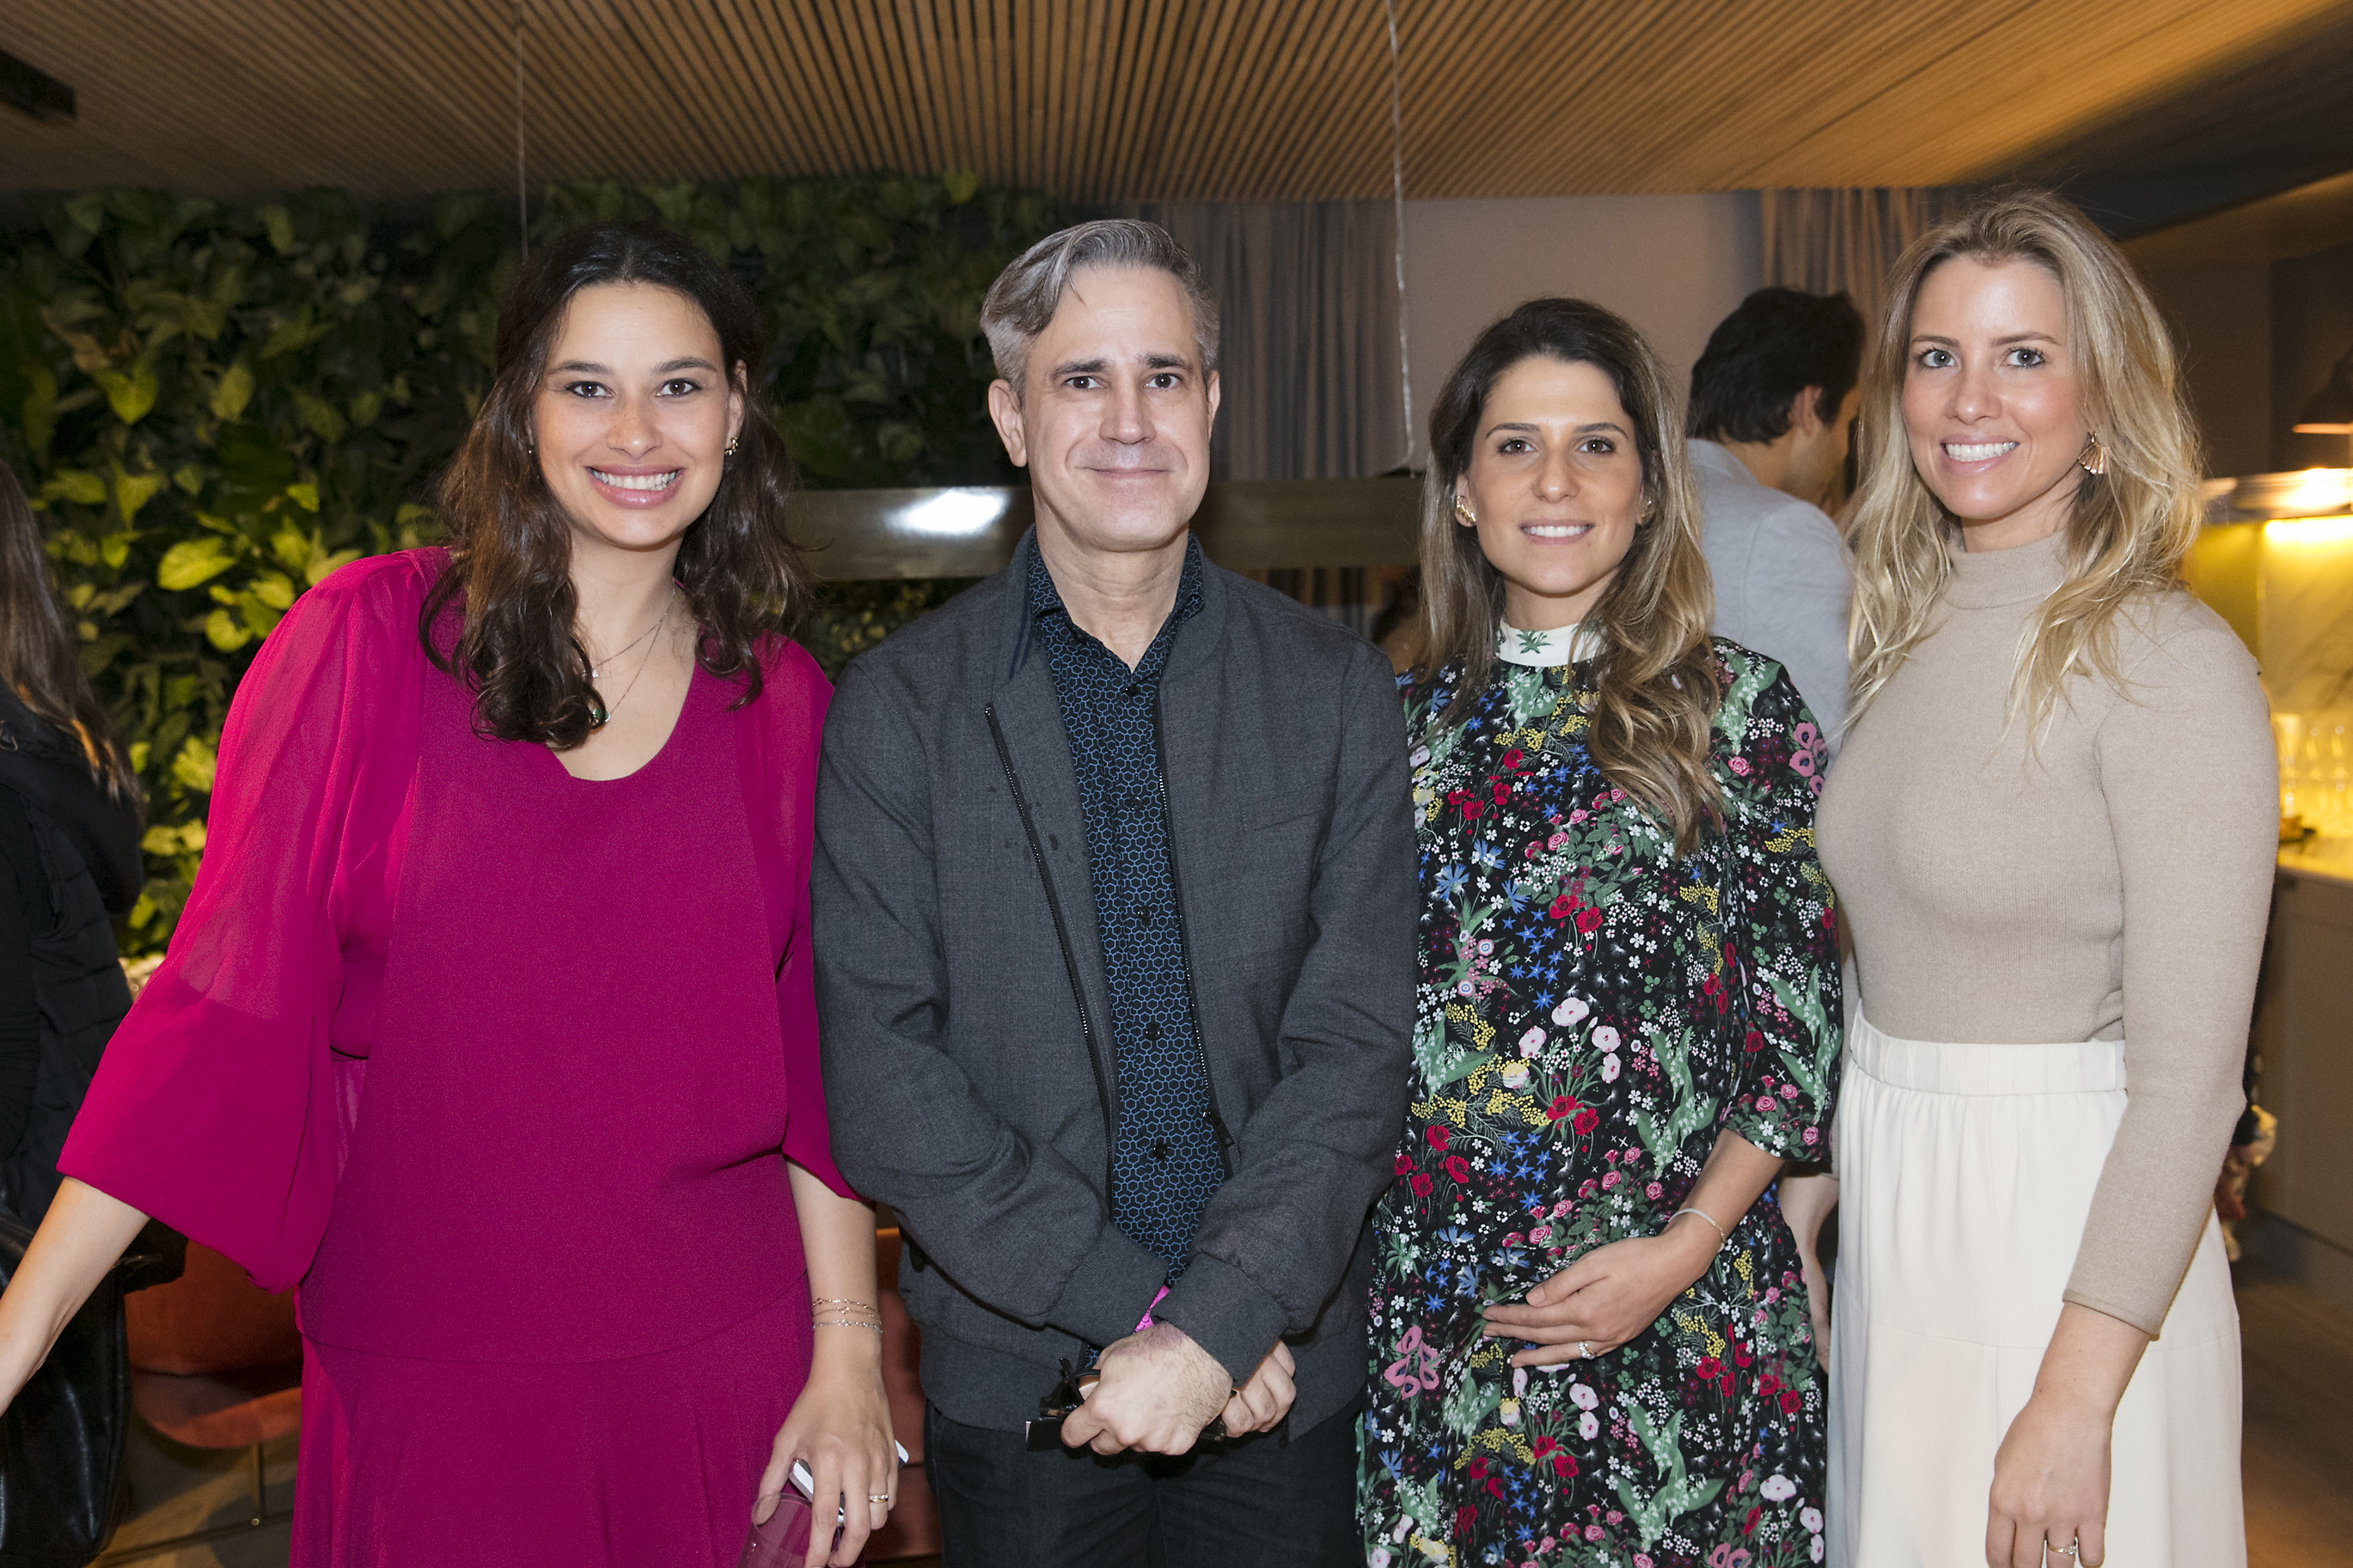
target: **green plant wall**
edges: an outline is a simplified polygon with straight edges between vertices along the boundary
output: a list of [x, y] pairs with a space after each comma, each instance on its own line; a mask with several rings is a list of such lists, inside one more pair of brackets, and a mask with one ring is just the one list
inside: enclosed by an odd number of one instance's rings
[[[85, 668], [121, 723], [149, 799], [148, 886], [123, 934], [126, 953], [159, 951], [178, 916], [200, 856], [217, 736], [237, 677], [297, 595], [346, 561], [436, 538], [429, 490], [488, 383], [497, 301], [517, 261], [513, 210], [478, 192], [443, 195], [420, 220], [373, 216], [342, 193], [318, 190], [249, 209], [147, 190], [108, 188], [48, 202], [35, 229], [0, 232], [0, 448], [39, 509], [58, 584], [78, 614]], [[1019, 249], [1065, 221], [1054, 201], [952, 175], [653, 186], [582, 181], [552, 186], [534, 212], [535, 237], [594, 216], [654, 216], [680, 227], [739, 271], [764, 307], [775, 339], [765, 390], [807, 483], [819, 487], [1004, 482], [1010, 474], [982, 410], [989, 365], [976, 315], [986, 286]], [[829, 669], [953, 591], [954, 584], [828, 584], [803, 637]]]

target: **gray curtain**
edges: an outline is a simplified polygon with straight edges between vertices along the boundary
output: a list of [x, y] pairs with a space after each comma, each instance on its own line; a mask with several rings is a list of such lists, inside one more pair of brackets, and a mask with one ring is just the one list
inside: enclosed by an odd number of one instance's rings
[[1820, 294], [1848, 292], [1875, 338], [1887, 307], [1889, 276], [1905, 248], [1915, 237], [1957, 213], [1971, 194], [1967, 187], [1767, 189], [1760, 193], [1763, 281]]
[[1221, 407], [1212, 447], [1212, 476], [1228, 480], [1372, 477], [1402, 463], [1406, 456], [1394, 249], [1395, 209], [1382, 201], [1314, 203], [1177, 203], [1140, 205], [1135, 213], [1167, 227], [1198, 261], [1221, 316]]

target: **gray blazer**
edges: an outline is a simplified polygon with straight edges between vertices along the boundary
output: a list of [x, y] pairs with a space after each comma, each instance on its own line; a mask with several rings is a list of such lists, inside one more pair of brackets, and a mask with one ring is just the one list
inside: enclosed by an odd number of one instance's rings
[[[1164, 1261], [1110, 1223], [1110, 1154], [1119, 1092], [1083, 823], [1051, 675], [1024, 616], [1026, 543], [1012, 564], [850, 664], [828, 710], [819, 771], [812, 925], [832, 1152], [851, 1183], [898, 1211], [908, 1238], [900, 1287], [923, 1335], [925, 1393], [952, 1420], [1006, 1429], [1034, 1415], [1060, 1360], [1128, 1335], [1163, 1279]], [[1365, 1383], [1368, 1208], [1390, 1179], [1407, 1099], [1418, 900], [1404, 727], [1387, 660], [1358, 637], [1263, 587], [1211, 566], [1200, 611], [1180, 631], [1160, 689], [1162, 742], [1180, 914], [1214, 1101], [1232, 1136], [1226, 1181], [1206, 1208], [1188, 1269], [1154, 1315], [1180, 1326], [1242, 1382], [1280, 1336], [1294, 1345], [1298, 1426], [1344, 1408]]]
[[1852, 570], [1836, 524], [1820, 509], [1759, 483], [1736, 456], [1714, 441], [1693, 438], [1688, 448], [1703, 510], [1703, 549], [1714, 579], [1716, 608], [1712, 631], [1781, 664], [1822, 730], [1832, 756], [1842, 736], [1849, 670], [1847, 639]]

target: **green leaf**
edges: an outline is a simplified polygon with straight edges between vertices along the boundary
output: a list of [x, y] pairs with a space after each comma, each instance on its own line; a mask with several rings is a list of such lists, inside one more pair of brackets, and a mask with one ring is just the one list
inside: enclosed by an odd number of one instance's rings
[[47, 457], [58, 413], [56, 376], [48, 367], [37, 365], [31, 368], [27, 376], [28, 388], [21, 403], [21, 423], [26, 445], [37, 464]]
[[313, 340], [311, 307], [305, 304], [295, 315], [281, 321], [272, 331], [261, 349], [259, 358], [269, 360], [303, 346]]
[[295, 244], [291, 218], [287, 209], [280, 205], [273, 205], [261, 207], [256, 215], [263, 224], [273, 249], [282, 256], [290, 251]]
[[266, 573], [255, 576], [250, 585], [250, 593], [255, 599], [275, 611], [282, 612], [292, 605], [297, 591], [290, 579], [279, 573]]
[[182, 465], [173, 472], [171, 479], [173, 483], [189, 496], [194, 497], [201, 493], [205, 478], [204, 470], [195, 463]]
[[314, 585], [336, 570], [353, 561], [360, 558], [363, 552], [356, 549], [348, 549], [329, 554], [322, 555], [312, 561], [304, 571], [307, 583]]
[[316, 552], [316, 547], [311, 536], [287, 526], [273, 534], [270, 541], [270, 549], [279, 561], [292, 570], [301, 570], [307, 567]]
[[177, 592], [199, 586], [236, 563], [230, 546], [219, 537], [210, 535], [174, 542], [165, 552], [157, 568], [156, 582], [163, 589]]
[[317, 485], [313, 482], [298, 482], [286, 486], [285, 494], [306, 511], [316, 513], [320, 507], [320, 498]]
[[224, 421], [234, 420], [241, 415], [249, 402], [255, 390], [255, 377], [248, 364], [242, 358], [232, 364], [223, 374], [212, 395], [209, 406], [215, 418]]
[[40, 486], [39, 495], [46, 500], [62, 500], [84, 505], [102, 504], [107, 498], [107, 488], [104, 480], [98, 475], [81, 470], [65, 470], [53, 475]]
[[148, 828], [142, 838], [141, 847], [144, 853], [160, 856], [170, 856], [179, 853], [181, 847], [179, 831], [175, 827], [161, 826]]
[[257, 595], [248, 595], [241, 597], [238, 608], [245, 624], [256, 638], [266, 637], [282, 617], [283, 610], [266, 604]]
[[302, 425], [325, 442], [331, 444], [342, 440], [346, 429], [344, 419], [332, 405], [295, 386], [289, 390]]
[[[200, 738], [191, 736], [185, 742], [171, 764], [171, 776], [185, 787], [201, 794], [210, 794], [214, 784], [216, 759], [214, 748]], [[225, 613], [215, 613], [226, 621]]]
[[965, 170], [952, 170], [943, 174], [942, 182], [952, 204], [960, 205], [969, 201], [979, 188], [979, 175], [976, 173]]
[[129, 374], [107, 369], [92, 371], [92, 376], [104, 393], [109, 405], [118, 418], [127, 425], [135, 425], [154, 406], [160, 388], [159, 379], [152, 367], [142, 361], [135, 364]]
[[168, 476], [161, 473], [132, 474], [118, 468], [113, 475], [114, 498], [121, 519], [127, 525], [143, 506], [169, 482]]
[[[212, 610], [204, 623], [205, 636], [214, 647], [225, 652], [232, 652], [240, 648], [253, 638], [239, 618], [233, 616], [227, 607]], [[178, 773], [178, 765], [175, 761], [174, 774]]]

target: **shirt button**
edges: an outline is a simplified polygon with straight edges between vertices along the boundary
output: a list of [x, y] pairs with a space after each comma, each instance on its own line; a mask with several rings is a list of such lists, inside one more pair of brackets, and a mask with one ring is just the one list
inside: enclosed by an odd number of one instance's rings
[[1152, 1151], [1153, 1157], [1156, 1160], [1166, 1160], [1169, 1154], [1169, 1144], [1164, 1140], [1155, 1142]]
[[1144, 1032], [1145, 1038], [1150, 1041], [1157, 1041], [1161, 1036], [1160, 1025], [1156, 1021], [1147, 1024]]
[[1134, 682], [1130, 682], [1124, 687], [1125, 695], [1131, 698], [1140, 696], [1140, 684]]

